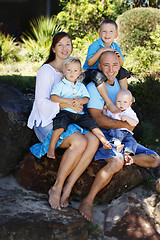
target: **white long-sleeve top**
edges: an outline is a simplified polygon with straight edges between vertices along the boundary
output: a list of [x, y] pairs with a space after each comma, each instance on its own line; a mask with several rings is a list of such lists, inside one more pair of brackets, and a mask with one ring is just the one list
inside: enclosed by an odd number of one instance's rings
[[[121, 117], [124, 116], [122, 115], [127, 116], [137, 121], [138, 123], [139, 121], [139, 120], [136, 114], [132, 108], [130, 107], [127, 108], [127, 109], [119, 113], [113, 113], [109, 110], [107, 110], [106, 115], [113, 119], [121, 120]], [[130, 132], [132, 134], [134, 133], [126, 128], [119, 128], [122, 130], [126, 130]]]
[[46, 126], [52, 122], [52, 120], [56, 115], [59, 111], [59, 103], [55, 103], [50, 100], [50, 97], [53, 86], [58, 83], [61, 79], [62, 77], [62, 73], [58, 72], [56, 72], [54, 68], [49, 64], [44, 64], [39, 70], [37, 74], [36, 80], [35, 97], [32, 110], [28, 120], [28, 122], [27, 126], [32, 129], [35, 123], [36, 123], [37, 128], [42, 123], [42, 127]]

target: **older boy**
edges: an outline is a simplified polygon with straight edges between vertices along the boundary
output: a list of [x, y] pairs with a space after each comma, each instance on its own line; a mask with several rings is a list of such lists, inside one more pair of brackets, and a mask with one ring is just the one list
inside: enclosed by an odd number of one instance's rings
[[118, 44], [114, 42], [114, 39], [116, 39], [118, 35], [118, 27], [115, 21], [107, 19], [102, 22], [100, 26], [100, 30], [99, 34], [100, 38], [94, 42], [89, 46], [86, 60], [84, 64], [83, 69], [86, 70], [84, 74], [85, 74], [85, 78], [84, 81], [86, 84], [92, 81], [94, 82], [99, 92], [105, 101], [108, 109], [112, 112], [119, 112], [118, 108], [115, 106], [108, 96], [107, 90], [105, 85], [104, 82], [106, 78], [102, 72], [101, 71], [100, 72], [98, 67], [100, 56], [103, 52], [108, 51], [114, 51], [117, 55], [119, 57], [120, 67], [121, 67], [119, 73], [117, 77], [119, 81], [120, 87], [123, 89], [127, 89], [127, 77], [131, 76], [127, 73], [129, 72], [122, 68], [123, 64], [123, 58], [121, 50]]

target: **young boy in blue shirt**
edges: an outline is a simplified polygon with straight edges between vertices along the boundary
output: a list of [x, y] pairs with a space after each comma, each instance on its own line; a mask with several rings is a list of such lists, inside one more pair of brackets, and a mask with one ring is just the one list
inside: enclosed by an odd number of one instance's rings
[[[72, 107], [66, 107], [61, 109], [60, 111], [53, 120], [53, 131], [50, 143], [47, 154], [47, 157], [55, 159], [55, 150], [56, 144], [60, 136], [67, 128], [70, 123], [75, 123], [81, 127], [88, 129], [93, 132], [102, 143], [104, 149], [111, 149], [111, 146], [96, 122], [88, 113], [84, 113], [83, 108], [84, 104], [88, 103], [89, 98], [89, 94], [84, 84], [77, 80], [80, 75], [82, 71], [81, 64], [80, 60], [78, 58], [70, 57], [65, 60], [63, 66], [63, 76], [62, 81], [55, 85], [51, 93], [51, 99], [53, 102], [64, 103], [64, 102], [70, 105]], [[74, 109], [75, 106], [83, 109], [79, 113]]]
[[[89, 46], [86, 60], [84, 64], [83, 69], [87, 71], [84, 72], [85, 77], [84, 79], [84, 83], [87, 84], [92, 80], [95, 84], [99, 92], [105, 101], [107, 107], [110, 111], [114, 113], [118, 113], [120, 111], [119, 110], [113, 103], [110, 99], [108, 95], [106, 87], [104, 81], [106, 81], [106, 78], [103, 73], [99, 70], [98, 65], [101, 54], [106, 51], [114, 51], [118, 56], [120, 61], [120, 65], [121, 67], [119, 72], [117, 76], [117, 78], [119, 81], [120, 87], [123, 89], [127, 89], [127, 79], [130, 75], [128, 71], [123, 68], [122, 69], [123, 63], [123, 58], [121, 50], [118, 44], [112, 41], [118, 36], [118, 27], [115, 21], [108, 19], [107, 19], [102, 22], [100, 26], [100, 30], [99, 34], [100, 38], [94, 42]], [[110, 73], [111, 75], [114, 70], [115, 69], [110, 69]]]

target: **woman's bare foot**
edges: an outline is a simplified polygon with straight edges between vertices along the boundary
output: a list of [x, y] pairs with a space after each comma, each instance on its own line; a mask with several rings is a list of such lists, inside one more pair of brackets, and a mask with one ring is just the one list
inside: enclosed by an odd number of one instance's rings
[[67, 189], [67, 186], [65, 186], [63, 190], [63, 192], [60, 203], [61, 207], [65, 208], [66, 207], [69, 205], [68, 201], [70, 194], [70, 190]]
[[48, 193], [49, 193], [49, 202], [51, 206], [51, 208], [61, 210], [60, 203], [60, 194], [57, 190], [56, 187], [51, 187]]
[[79, 211], [83, 217], [87, 220], [91, 222], [93, 222], [92, 211], [92, 206], [87, 202], [83, 201], [80, 205], [78, 209], [79, 209]]
[[47, 153], [47, 157], [50, 158], [55, 159], [55, 149], [54, 149], [50, 147], [49, 146]]

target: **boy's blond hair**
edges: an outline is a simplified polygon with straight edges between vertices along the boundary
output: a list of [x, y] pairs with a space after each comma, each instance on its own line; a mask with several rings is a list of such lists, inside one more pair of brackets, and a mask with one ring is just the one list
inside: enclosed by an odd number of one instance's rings
[[82, 68], [80, 59], [76, 57], [68, 57], [68, 58], [64, 60], [62, 68], [63, 70], [65, 68], [67, 64], [74, 63], [79, 63], [81, 68]]

